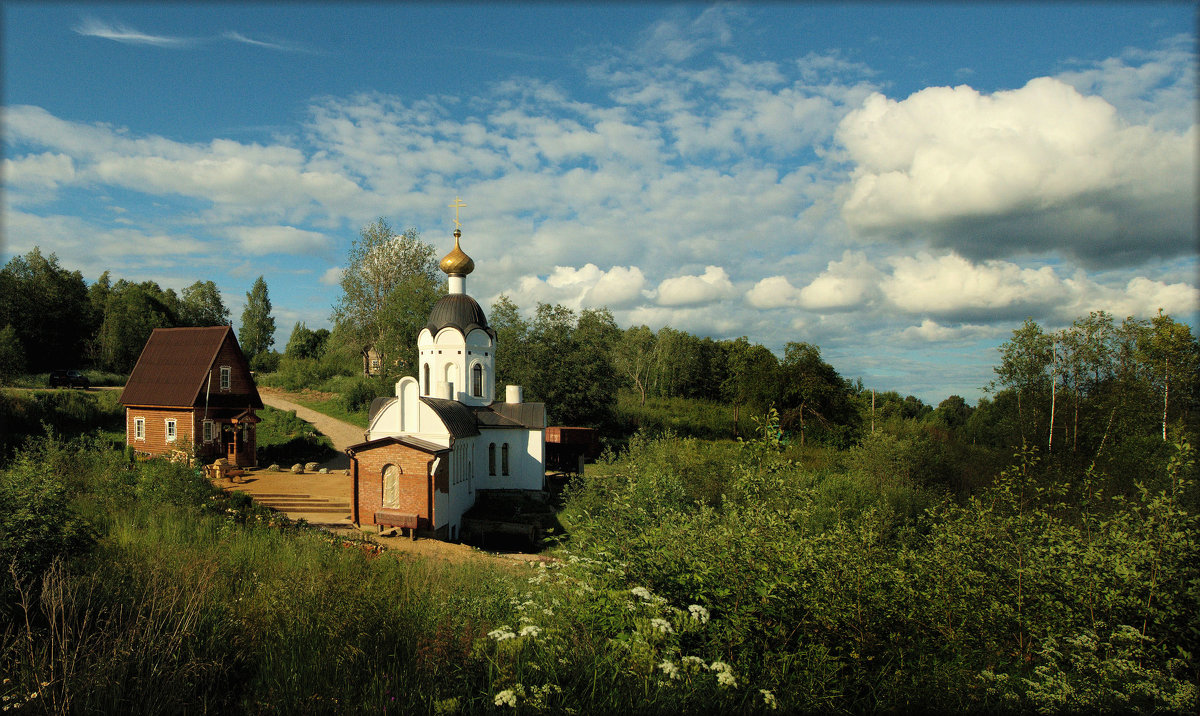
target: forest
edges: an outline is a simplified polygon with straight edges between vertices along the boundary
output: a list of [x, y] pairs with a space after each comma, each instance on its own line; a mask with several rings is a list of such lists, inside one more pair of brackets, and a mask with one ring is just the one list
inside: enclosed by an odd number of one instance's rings
[[[596, 425], [608, 446], [603, 457], [569, 484], [558, 505], [561, 526], [536, 561], [521, 563], [486, 556], [457, 563], [381, 554], [369, 538], [331, 536], [214, 489], [190, 467], [134, 460], [97, 426], [120, 410], [113, 400], [83, 392], [0, 392], [0, 414], [15, 436], [0, 460], [0, 556], [7, 565], [0, 661], [4, 705], [42, 712], [475, 712], [491, 710], [689, 712], [940, 710], [1196, 712], [1200, 677], [1200, 581], [1195, 454], [1200, 348], [1188, 325], [1162, 313], [1147, 320], [1091, 313], [1053, 332], [1028, 319], [999, 349], [986, 397], [973, 406], [953, 395], [934, 406], [840, 376], [811, 343], [788, 343], [781, 357], [749, 341], [702, 338], [668, 328], [618, 327], [608, 310], [539, 305], [529, 315], [503, 296], [487, 312], [499, 339], [498, 382], [526, 384], [529, 399], [547, 401], [552, 423]], [[403, 275], [380, 276], [378, 286], [344, 286], [329, 334], [297, 324], [284, 351], [248, 350], [267, 385], [320, 388], [361, 406], [409, 370], [402, 347], [440, 290], [428, 256]], [[17, 355], [8, 381], [36, 386], [42, 353], [69, 342], [98, 369], [128, 370], [104, 358], [105, 323], [116, 336], [122, 296], [151, 296], [154, 290], [117, 281], [72, 338], [29, 335], [9, 301], [29, 276], [66, 274], [55, 261], [30, 254], [0, 270], [0, 355]], [[354, 244], [360, 261], [404, 247], [381, 221]], [[387, 369], [383, 378], [362, 378], [361, 346], [380, 346]], [[160, 298], [162, 322], [190, 321], [186, 297]], [[88, 301], [93, 290], [67, 273], [63, 302]], [[362, 311], [366, 295], [384, 295], [383, 311]], [[406, 232], [410, 256], [420, 237]]]

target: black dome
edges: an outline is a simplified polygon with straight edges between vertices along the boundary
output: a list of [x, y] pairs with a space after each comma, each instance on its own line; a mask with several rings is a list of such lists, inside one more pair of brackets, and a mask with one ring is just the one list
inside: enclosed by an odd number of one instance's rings
[[489, 328], [485, 314], [479, 304], [467, 294], [448, 294], [437, 301], [430, 314], [429, 320], [426, 326], [435, 337], [441, 329], [451, 326], [457, 328], [465, 337], [471, 330], [481, 329], [494, 337], [494, 332]]

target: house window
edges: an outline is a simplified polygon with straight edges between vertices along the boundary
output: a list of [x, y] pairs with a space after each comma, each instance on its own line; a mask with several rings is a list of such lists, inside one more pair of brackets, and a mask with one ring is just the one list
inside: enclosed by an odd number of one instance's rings
[[483, 397], [483, 370], [481, 365], [477, 363], [472, 367], [472, 395], [475, 397]]
[[222, 366], [220, 369], [220, 390], [229, 390], [231, 385], [231, 368], [228, 366]]
[[509, 443], [503, 443], [501, 454], [502, 456], [502, 473], [505, 477], [509, 475]]
[[423, 369], [424, 389], [423, 394], [429, 397], [430, 393], [430, 367], [428, 363], [426, 363]]
[[373, 356], [369, 362], [371, 372], [377, 372], [380, 368], [381, 362], [379, 358]]
[[488, 451], [489, 453], [489, 476], [496, 476], [496, 449], [495, 443], [490, 443]]
[[202, 431], [203, 441], [206, 443], [210, 443], [214, 440], [215, 430], [215, 425], [213, 421], [209, 420], [205, 420], [202, 424]]
[[176, 440], [177, 435], [177, 421], [174, 419], [168, 419], [166, 422], [166, 439], [168, 442]]
[[142, 416], [135, 418], [135, 440], [145, 440], [145, 420]]

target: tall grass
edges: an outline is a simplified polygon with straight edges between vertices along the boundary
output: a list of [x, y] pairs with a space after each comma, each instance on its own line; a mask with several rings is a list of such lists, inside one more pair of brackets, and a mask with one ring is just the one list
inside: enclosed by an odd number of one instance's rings
[[784, 446], [766, 429], [759, 440], [713, 443], [680, 436], [634, 437], [625, 453], [572, 484], [562, 519], [570, 534], [553, 559], [519, 567], [491, 560], [437, 561], [400, 557], [364, 541], [311, 530], [214, 489], [193, 470], [161, 461], [134, 463], [93, 443], [46, 441], [1, 476], [5, 484], [24, 484], [35, 473], [71, 496], [36, 514], [87, 520], [96, 534], [89, 550], [62, 549], [37, 572], [16, 573], [0, 633], [0, 696], [45, 711], [171, 713], [186, 711], [320, 713], [483, 712], [500, 707], [581, 713], [932, 710], [1195, 710], [1200, 623], [1200, 526], [1181, 501], [1195, 479], [1190, 445], [1180, 439], [1166, 471], [1135, 499], [1111, 499], [1093, 490], [1099, 477], [1089, 472], [1067, 482], [1024, 450], [983, 494], [958, 503], [918, 474], [928, 455], [891, 443], [811, 469], [828, 456]]

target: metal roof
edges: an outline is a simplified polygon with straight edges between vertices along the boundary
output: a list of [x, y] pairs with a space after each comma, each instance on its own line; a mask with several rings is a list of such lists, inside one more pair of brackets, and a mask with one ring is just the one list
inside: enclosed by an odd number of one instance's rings
[[[481, 425], [500, 427], [521, 427], [533, 429], [541, 429], [545, 427], [545, 403], [510, 403], [499, 401], [492, 403], [485, 408], [476, 408], [476, 416]], [[493, 417], [488, 417], [489, 412]]]
[[446, 427], [452, 437], [459, 438], [474, 436], [480, 434], [474, 414], [470, 408], [457, 401], [449, 399], [442, 399], [423, 396], [419, 399], [431, 408]]
[[449, 452], [450, 448], [438, 445], [434, 443], [410, 436], [403, 435], [399, 436], [390, 436], [379, 438], [354, 445], [345, 448], [345, 452], [352, 456], [360, 452], [389, 444], [397, 444], [409, 447], [431, 454], [436, 454]]
[[244, 372], [250, 384], [249, 393], [233, 394], [209, 390], [206, 401], [210, 408], [264, 408], [251, 376], [248, 364], [243, 356], [230, 326], [155, 329], [145, 345], [120, 397], [122, 405], [193, 407], [204, 402], [206, 384], [219, 352], [227, 340], [236, 350], [238, 364], [233, 368]]
[[494, 338], [496, 334], [489, 327], [483, 310], [473, 298], [466, 294], [448, 294], [437, 301], [432, 310], [426, 326], [435, 337], [441, 329], [451, 326], [457, 328], [465, 337], [471, 330], [482, 329]]

